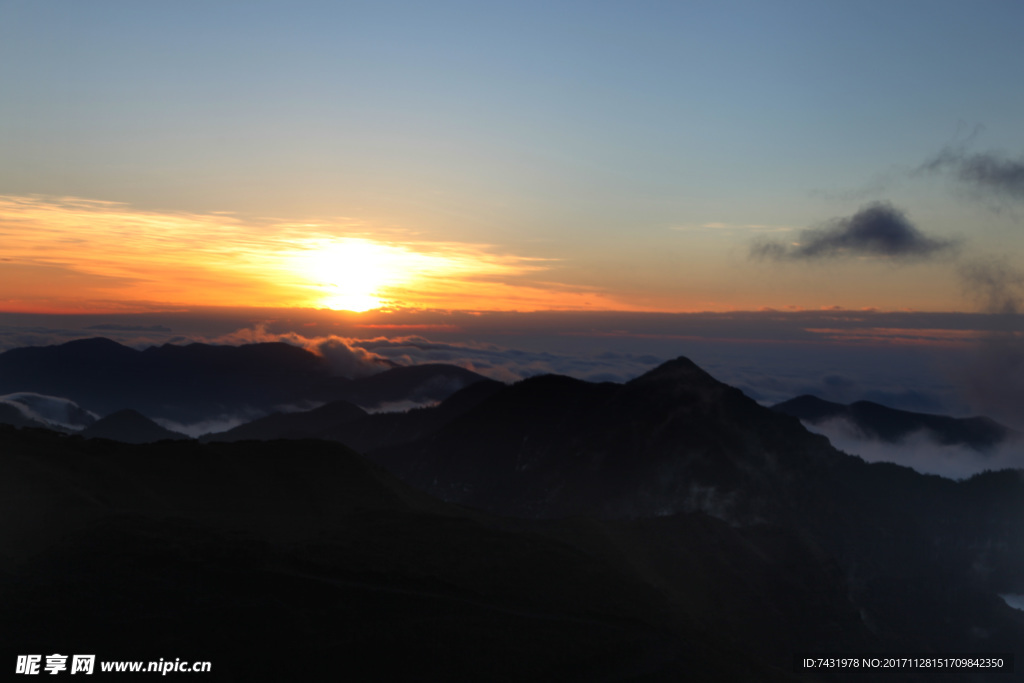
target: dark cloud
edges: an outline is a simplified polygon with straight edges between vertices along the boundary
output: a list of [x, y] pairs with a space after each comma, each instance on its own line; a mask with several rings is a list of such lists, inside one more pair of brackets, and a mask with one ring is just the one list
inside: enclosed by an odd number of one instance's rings
[[1010, 266], [1005, 260], [992, 258], [984, 260], [980, 259], [964, 264], [960, 269], [960, 275], [967, 293], [976, 299], [987, 314], [1016, 314], [1021, 312], [1021, 306], [1024, 299], [1024, 273]]
[[965, 394], [974, 409], [1018, 429], [1024, 429], [1024, 328], [1024, 319], [1020, 314], [1024, 305], [1024, 273], [1000, 259], [977, 260], [964, 265], [959, 271], [968, 292], [977, 299], [982, 309], [989, 313], [998, 324], [986, 333], [970, 359], [956, 368], [954, 374], [962, 385]]
[[921, 165], [917, 170], [918, 173], [951, 173], [958, 181], [979, 190], [1006, 198], [1017, 199], [1024, 199], [1024, 157], [1018, 160], [1009, 159], [992, 152], [967, 154], [962, 148], [949, 147], [940, 152], [937, 156]]
[[948, 252], [955, 247], [955, 241], [927, 237], [911, 223], [903, 212], [888, 203], [880, 202], [867, 205], [852, 216], [835, 219], [825, 227], [801, 231], [798, 243], [789, 245], [767, 241], [756, 243], [751, 249], [751, 255], [756, 258], [807, 260], [852, 256], [871, 256], [903, 260], [923, 259]]

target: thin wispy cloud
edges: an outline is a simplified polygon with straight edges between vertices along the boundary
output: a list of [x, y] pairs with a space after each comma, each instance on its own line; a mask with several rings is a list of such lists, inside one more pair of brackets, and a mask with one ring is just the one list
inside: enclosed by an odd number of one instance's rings
[[959, 182], [976, 190], [1002, 198], [1018, 200], [1024, 199], [1024, 157], [1017, 159], [1008, 158], [995, 152], [967, 153], [963, 147], [948, 147], [916, 169], [916, 173], [949, 173]]
[[790, 243], [763, 240], [755, 243], [751, 248], [751, 257], [762, 259], [809, 261], [849, 257], [869, 257], [902, 261], [920, 260], [951, 253], [957, 245], [957, 241], [927, 236], [912, 224], [904, 212], [884, 201], [867, 205], [851, 216], [834, 219], [824, 227], [800, 231], [797, 241]]
[[1003, 258], [974, 259], [962, 265], [959, 271], [966, 293], [977, 301], [983, 312], [998, 314], [1016, 314], [1021, 312], [1024, 301], [1024, 272], [1014, 267]]

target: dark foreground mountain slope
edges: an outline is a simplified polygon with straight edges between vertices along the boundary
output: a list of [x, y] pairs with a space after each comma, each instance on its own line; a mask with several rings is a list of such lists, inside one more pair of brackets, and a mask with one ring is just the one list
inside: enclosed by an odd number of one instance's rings
[[[4, 641], [21, 652], [75, 650], [79, 641], [102, 652], [219, 660], [241, 680], [281, 680], [335, 674], [339, 658], [357, 680], [793, 680], [792, 661], [797, 652], [886, 653], [1014, 652], [1024, 640], [1024, 614], [1005, 605], [998, 593], [1024, 593], [1024, 483], [1019, 472], [986, 473], [960, 483], [843, 455], [791, 417], [768, 410], [681, 358], [624, 385], [589, 383], [557, 376], [537, 377], [464, 402], [455, 416], [419, 438], [370, 453], [417, 486], [455, 502], [512, 516], [502, 517], [439, 501], [405, 484], [338, 444], [316, 441], [127, 444], [11, 429], [0, 433], [0, 543]], [[935, 681], [933, 672], [886, 672], [884, 681]], [[949, 681], [1008, 680], [1003, 674], [943, 675]], [[802, 680], [868, 680], [825, 671]]]
[[[797, 677], [790, 663], [797, 652], [933, 651], [955, 642], [959, 650], [1010, 651], [1024, 639], [1024, 617], [975, 585], [948, 576], [938, 601], [922, 574], [912, 580], [865, 571], [851, 576], [848, 565], [801, 531], [770, 523], [735, 525], [699, 512], [625, 520], [523, 520], [493, 517], [437, 501], [410, 488], [338, 444], [319, 441], [201, 444], [194, 441], [133, 445], [26, 430], [0, 429], [0, 605], [0, 641], [4, 662], [24, 653], [95, 653], [101, 659], [213, 661], [211, 680], [250, 681], [308, 680], [336, 676], [340, 661], [348, 680], [788, 681], [849, 680], [832, 673]], [[872, 602], [857, 581], [886, 582], [884, 601]], [[885, 681], [929, 681], [934, 677], [906, 670], [885, 675]], [[1002, 676], [951, 676], [942, 680], [1012, 680]]]
[[[834, 450], [825, 438], [808, 432], [793, 418], [764, 408], [735, 389], [719, 383], [687, 360], [678, 358], [625, 385], [592, 384], [554, 375], [529, 379], [504, 389], [426, 439], [369, 453], [405, 480], [444, 499], [497, 513], [531, 517], [593, 516], [657, 526], [652, 520], [701, 512], [754, 535], [751, 544], [776, 567], [814, 569], [820, 577], [833, 571], [837, 589], [868, 633], [891, 646], [924, 651], [984, 649], [999, 642], [1008, 647], [1019, 634], [1020, 614], [1004, 610], [997, 593], [1018, 593], [1024, 585], [1024, 492], [1021, 472], [987, 473], [959, 483], [889, 464], [869, 464]], [[631, 547], [631, 556], [651, 558], [646, 569], [670, 584], [686, 557], [685, 549], [671, 554], [673, 535]], [[701, 576], [729, 572], [698, 560]], [[800, 631], [796, 624], [780, 617], [789, 633]], [[831, 612], [834, 624], [845, 623], [840, 611]], [[781, 603], [768, 613], [786, 614]], [[848, 641], [855, 633], [839, 628]]]
[[959, 418], [893, 409], [870, 401], [859, 401], [848, 405], [826, 401], [812, 395], [803, 395], [771, 407], [775, 411], [790, 415], [812, 424], [820, 424], [830, 420], [843, 419], [867, 437], [896, 444], [916, 433], [923, 432], [939, 443], [949, 445], [965, 445], [982, 452], [987, 451], [1009, 439], [1020, 438], [1019, 433], [988, 418], [982, 417]]
[[271, 412], [284, 405], [309, 405], [343, 399], [367, 408], [405, 400], [427, 402], [443, 400], [453, 392], [483, 378], [463, 368], [441, 364], [390, 368], [366, 378], [352, 379], [337, 375], [325, 359], [301, 348], [278, 342], [233, 346], [192, 343], [185, 345], [166, 344], [139, 351], [103, 338], [77, 340], [56, 346], [16, 348], [0, 354], [0, 393], [33, 392], [69, 398], [88, 410], [104, 415], [129, 407], [151, 418], [164, 418], [182, 423], [192, 423], [234, 414]]
[[[601, 525], [501, 520], [443, 504], [405, 486], [341, 445], [313, 441], [224, 444], [169, 442], [140, 446], [5, 428], [0, 431], [0, 544], [4, 554], [0, 569], [0, 641], [5, 663], [24, 653], [95, 653], [99, 659], [208, 660], [214, 664], [209, 680], [256, 681], [323, 680], [343, 670], [346, 680], [605, 680], [796, 680], [792, 673], [769, 662], [741, 639], [746, 635], [690, 615], [632, 566], [617, 544], [605, 541]], [[717, 541], [691, 544], [691, 556], [713, 552], [724, 561], [764, 563], [719, 522], [700, 515], [678, 518], [674, 526]]]

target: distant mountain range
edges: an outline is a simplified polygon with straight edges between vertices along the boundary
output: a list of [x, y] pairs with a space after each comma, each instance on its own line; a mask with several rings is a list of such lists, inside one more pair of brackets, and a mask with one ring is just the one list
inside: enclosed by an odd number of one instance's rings
[[796, 417], [808, 423], [818, 425], [834, 420], [843, 420], [868, 438], [894, 443], [899, 443], [915, 433], [924, 433], [936, 442], [947, 445], [965, 445], [982, 452], [988, 451], [1007, 440], [1020, 438], [1020, 433], [985, 417], [958, 418], [893, 409], [870, 401], [860, 401], [847, 405], [827, 401], [811, 395], [804, 395], [775, 405], [773, 410]]
[[[218, 662], [238, 680], [278, 680], [336, 672], [339, 659], [364, 679], [467, 680], [486, 672], [488, 680], [845, 680], [838, 672], [793, 673], [796, 653], [887, 653], [1014, 652], [1024, 640], [1024, 612], [1008, 607], [998, 594], [1024, 594], [1024, 479], [1021, 471], [988, 472], [959, 482], [843, 454], [788, 414], [764, 407], [681, 357], [624, 384], [591, 383], [560, 376], [538, 376], [508, 386], [486, 380], [468, 384], [431, 408], [373, 415], [349, 399], [335, 399], [310, 412], [274, 414], [205, 439], [134, 445], [90, 437], [105, 419], [78, 435], [0, 427], [0, 601], [0, 642], [18, 653], [47, 651], [65, 642], [120, 658], [159, 656], [152, 649]], [[143, 415], [122, 412], [106, 422], [153, 434]], [[929, 681], [931, 671], [889, 671], [886, 681]], [[1006, 680], [1005, 675], [974, 671], [942, 680]], [[406, 385], [431, 381], [431, 370]]]
[[266, 414], [285, 406], [300, 407], [345, 400], [367, 409], [376, 409], [391, 403], [429, 403], [439, 401], [463, 387], [484, 378], [478, 374], [452, 365], [434, 364], [383, 369], [379, 374], [353, 379], [336, 375], [326, 360], [306, 350], [283, 343], [263, 343], [238, 346], [220, 346], [194, 343], [182, 346], [168, 344], [139, 351], [104, 338], [92, 338], [53, 346], [16, 348], [0, 354], [0, 393], [29, 392], [65, 398], [100, 416], [131, 408], [154, 420], [160, 418], [183, 424], [194, 423], [227, 415]]
[[309, 411], [273, 414], [222, 432], [205, 435], [202, 440], [207, 442], [220, 441], [299, 439], [315, 438], [341, 442], [360, 452], [369, 452], [387, 446], [415, 441], [432, 433], [501, 389], [504, 384], [491, 380], [480, 380], [454, 393], [436, 406], [410, 410], [370, 414], [348, 401], [333, 402]]

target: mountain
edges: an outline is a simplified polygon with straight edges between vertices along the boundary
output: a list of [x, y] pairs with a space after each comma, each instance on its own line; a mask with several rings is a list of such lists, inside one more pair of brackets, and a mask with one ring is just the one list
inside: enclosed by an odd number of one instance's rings
[[337, 376], [324, 358], [300, 348], [279, 342], [224, 346], [194, 343], [185, 345], [166, 344], [139, 351], [103, 338], [77, 340], [56, 346], [16, 348], [0, 354], [0, 393], [31, 392], [65, 397], [92, 412], [105, 415], [129, 405], [144, 415], [185, 424], [245, 413], [271, 413], [282, 407], [346, 400], [371, 410], [389, 402], [405, 401], [433, 402], [442, 400], [456, 390], [483, 378], [462, 368], [440, 364], [388, 369], [369, 377], [354, 379]]
[[870, 438], [897, 444], [914, 433], [924, 432], [939, 443], [947, 445], [965, 445], [982, 452], [988, 451], [1006, 440], [1022, 436], [1017, 432], [986, 417], [958, 418], [893, 409], [870, 401], [859, 401], [848, 405], [830, 402], [811, 395], [804, 395], [772, 406], [773, 410], [793, 416], [812, 424], [820, 424], [830, 420], [843, 419]]
[[443, 498], [504, 514], [552, 517], [577, 514], [619, 517], [656, 515], [697, 510], [715, 511], [722, 516], [757, 517], [760, 501], [773, 505], [794, 472], [811, 472], [837, 463], [841, 457], [823, 437], [808, 433], [795, 419], [779, 416], [761, 407], [736, 389], [718, 382], [684, 358], [664, 365], [626, 384], [594, 384], [566, 377], [550, 375], [530, 378], [501, 390], [435, 434], [418, 442], [371, 452], [371, 456], [414, 485]]
[[473, 383], [457, 391], [436, 406], [400, 411], [371, 414], [346, 401], [339, 401], [308, 411], [270, 415], [222, 432], [204, 435], [202, 441], [236, 441], [250, 439], [262, 440], [315, 438], [341, 442], [360, 452], [413, 441], [434, 432], [503, 387], [502, 383], [485, 379]]
[[[154, 659], [153, 646], [183, 658], [211, 660], [231, 680], [307, 679], [336, 673], [339, 660], [357, 680], [468, 680], [485, 675], [494, 680], [848, 680], [840, 671], [793, 672], [797, 653], [1013, 653], [1024, 640], [1024, 615], [997, 596], [1024, 592], [1024, 479], [1019, 471], [988, 472], [959, 482], [842, 454], [791, 416], [769, 410], [680, 357], [626, 384], [594, 383], [549, 374], [510, 385], [470, 386], [436, 407], [402, 414], [358, 416], [338, 422], [337, 430], [361, 429], [381, 443], [364, 457], [335, 442], [299, 439], [226, 443], [172, 442], [134, 445], [34, 430], [0, 430], [0, 642], [13, 653], [45, 652], [66, 642], [116, 658]], [[1006, 674], [975, 671], [943, 674], [950, 681], [1006, 680]], [[888, 671], [891, 681], [929, 681], [933, 671]]]
[[34, 419], [28, 416], [22, 408], [9, 402], [0, 402], [0, 424], [8, 425], [16, 427], [45, 428], [49, 428], [50, 425], [40, 420]]
[[332, 402], [311, 410], [287, 413], [274, 413], [223, 432], [205, 435], [202, 440], [228, 442], [247, 440], [300, 439], [309, 438], [320, 438], [332, 429], [352, 421], [367, 417], [368, 413], [361, 408], [345, 400]]
[[378, 374], [353, 379], [344, 390], [342, 397], [365, 407], [377, 408], [390, 403], [430, 403], [442, 400], [458, 390], [484, 379], [481, 375], [457, 366], [438, 363], [430, 363], [417, 365], [395, 367]]
[[189, 439], [186, 435], [166, 429], [135, 410], [125, 409], [102, 418], [80, 432], [81, 436], [88, 438], [99, 438], [135, 444], [151, 443], [167, 439], [174, 440]]
[[[751, 652], [720, 624], [691, 618], [620, 555], [619, 539], [632, 536], [630, 529], [608, 529], [609, 543], [601, 526], [501, 519], [438, 502], [406, 486], [341, 445], [317, 441], [205, 444], [192, 441], [137, 445], [0, 429], [0, 544], [7, 559], [0, 558], [0, 650], [12, 661], [17, 654], [58, 651], [98, 653], [97, 660], [176, 658], [212, 661], [211, 681], [319, 680], [343, 670], [355, 680], [477, 680], [483, 671], [489, 680], [619, 680], [796, 681], [795, 675]], [[694, 538], [722, 538], [699, 554], [711, 563], [762, 561], [719, 522], [700, 516], [677, 521]]]
[[[807, 432], [796, 418], [767, 409], [681, 357], [625, 384], [593, 384], [559, 376], [533, 377], [501, 390], [435, 433], [413, 442], [371, 451], [367, 454], [409, 483], [448, 501], [498, 514], [535, 518], [591, 517], [650, 529], [647, 543], [628, 540], [630, 556], [653, 558], [646, 567], [652, 580], [674, 583], [675, 572], [697, 571], [701, 579], [729, 570], [704, 557], [688, 559], [672, 520], [700, 513], [718, 520], [739, 535], [731, 541], [761, 559], [755, 576], [803, 576], [801, 586], [775, 587], [755, 599], [758, 606], [777, 616], [787, 613], [787, 601], [807, 607], [803, 589], [818, 584], [828, 617], [846, 642], [875, 638], [908, 650], [987, 649], [1020, 624], [1020, 617], [1003, 610], [996, 595], [1024, 590], [1024, 530], [1011, 521], [1024, 517], [1024, 481], [1019, 472], [986, 473], [960, 483], [889, 464], [870, 464], [836, 451], [824, 437]], [[775, 620], [776, 644], [810, 641], [801, 621], [792, 615]], [[740, 571], [730, 583], [753, 601], [759, 579]], [[694, 607], [709, 617], [716, 608], [697, 600]], [[734, 606], [745, 618], [730, 621], [748, 625], [757, 619]], [[971, 632], [970, 620], [991, 625]], [[704, 542], [723, 544], [722, 531]]]

